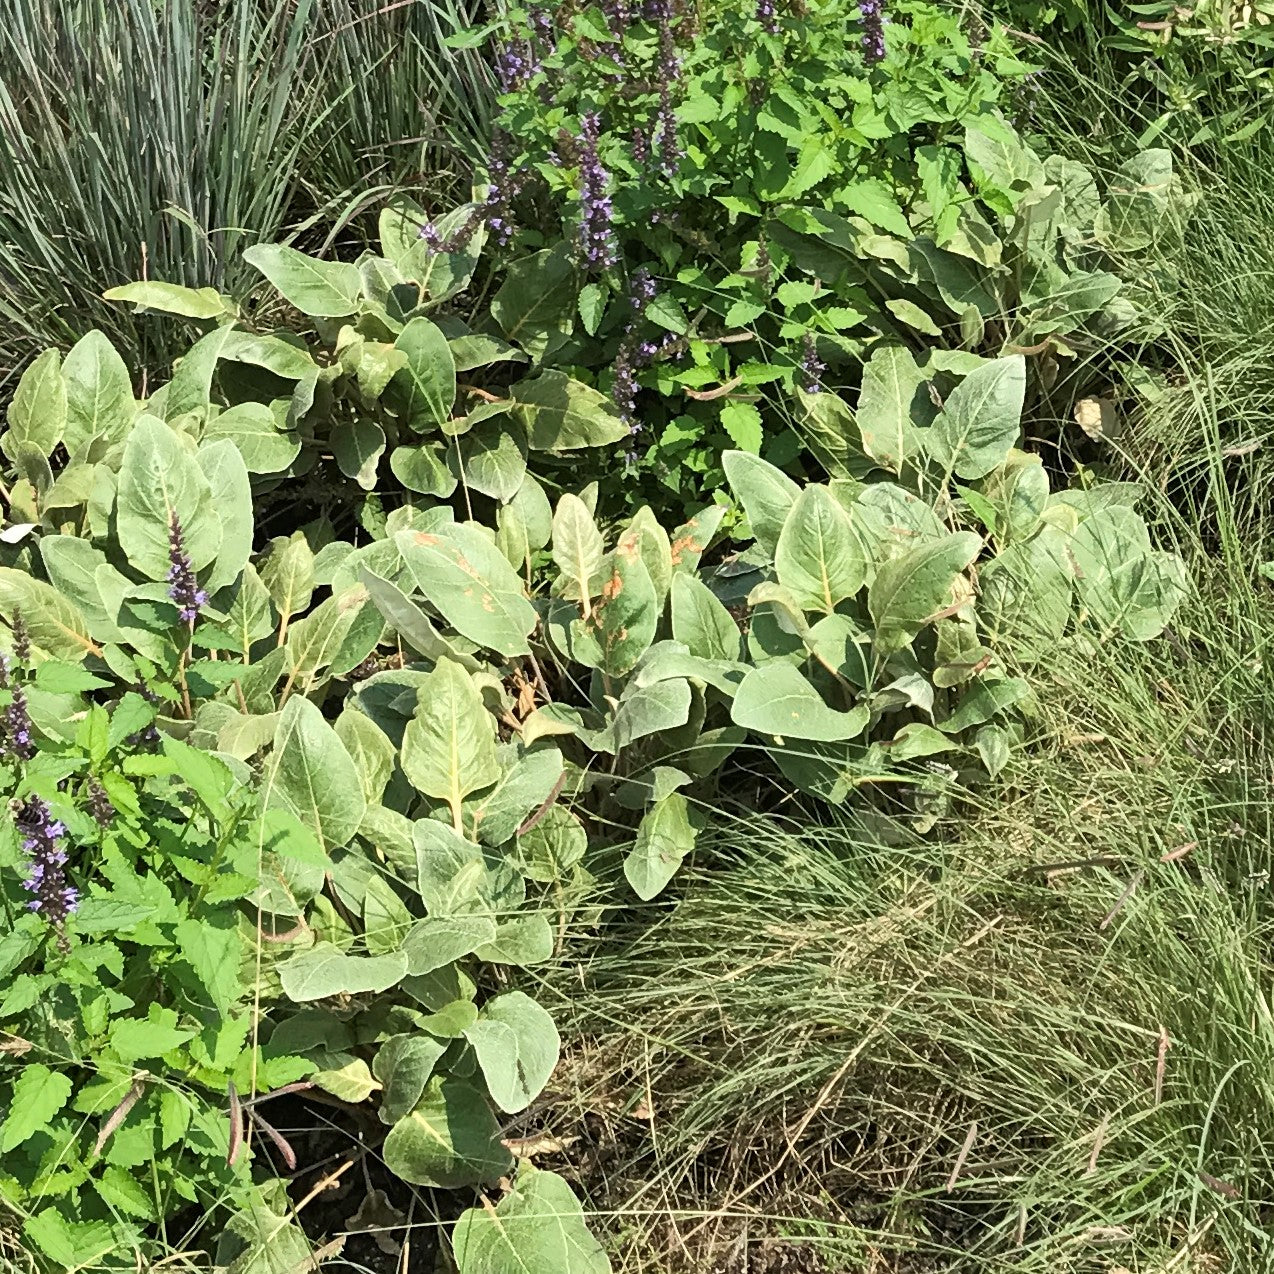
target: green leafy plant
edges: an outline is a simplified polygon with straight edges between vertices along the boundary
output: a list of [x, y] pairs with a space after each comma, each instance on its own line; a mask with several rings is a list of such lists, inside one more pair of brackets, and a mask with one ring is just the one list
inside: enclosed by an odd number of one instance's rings
[[658, 4], [634, 6], [626, 21], [596, 6], [501, 31], [505, 95], [491, 167], [500, 226], [522, 219], [513, 246], [540, 249], [510, 268], [548, 280], [559, 239], [580, 269], [578, 285], [563, 296], [543, 358], [598, 367], [635, 435], [618, 499], [688, 503], [721, 486], [720, 452], [733, 447], [754, 452], [799, 476], [808, 451], [826, 465], [846, 441], [792, 408], [791, 393], [823, 384], [857, 389], [863, 364], [878, 345], [904, 344], [917, 356], [1028, 354], [1032, 397], [1083, 398], [1088, 361], [1141, 314], [1131, 255], [1156, 236], [1173, 233], [1187, 209], [1165, 152], [1154, 152], [1103, 196], [1090, 173], [1068, 159], [1038, 156], [1010, 124], [1012, 87], [1031, 71], [999, 28], [972, 42], [954, 14], [917, 3], [892, 9], [880, 56], [839, 2], [771, 7], [723, 2], [695, 15]]
[[[105, 706], [91, 701], [108, 684], [73, 661], [46, 658], [34, 665], [4, 664], [4, 761], [0, 773], [8, 809], [0, 828], [0, 968], [6, 988], [0, 1003], [0, 1109], [4, 1160], [0, 1196], [24, 1217], [24, 1234], [55, 1268], [77, 1268], [109, 1258], [126, 1268], [146, 1246], [148, 1228], [184, 1209], [246, 1204], [253, 1194], [252, 1167], [265, 1153], [243, 1142], [246, 1123], [286, 1158], [294, 1154], [266, 1120], [267, 1096], [302, 1084], [314, 1067], [307, 1060], [262, 1051], [256, 1022], [276, 993], [254, 981], [262, 946], [252, 899], [261, 891], [261, 856], [323, 872], [320, 842], [287, 810], [264, 806], [256, 789], [219, 759], [155, 730], [155, 704], [133, 691]], [[16, 651], [26, 653], [21, 618], [15, 616]]]

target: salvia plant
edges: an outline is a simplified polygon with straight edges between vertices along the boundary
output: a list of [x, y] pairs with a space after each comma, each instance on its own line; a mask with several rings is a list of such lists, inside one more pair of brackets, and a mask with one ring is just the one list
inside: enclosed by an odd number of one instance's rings
[[577, 277], [541, 315], [552, 332], [541, 355], [564, 365], [593, 365], [632, 429], [622, 492], [660, 502], [710, 493], [721, 485], [720, 453], [732, 447], [757, 453], [799, 476], [808, 437], [790, 402], [791, 391], [824, 381], [853, 394], [870, 351], [881, 344], [1029, 357], [1031, 398], [1058, 392], [1082, 398], [1087, 375], [1075, 374], [1140, 316], [1136, 255], [1157, 237], [1176, 232], [1187, 209], [1166, 151], [1143, 154], [1103, 192], [1081, 164], [1035, 152], [1013, 124], [1026, 122], [1040, 71], [1021, 59], [1003, 28], [972, 32], [955, 11], [913, 2], [851, 6], [829, 0], [732, 0], [704, 5], [636, 2], [520, 11], [482, 33], [518, 56], [505, 65], [503, 105], [489, 169], [514, 270], [539, 275], [546, 295], [569, 262]]

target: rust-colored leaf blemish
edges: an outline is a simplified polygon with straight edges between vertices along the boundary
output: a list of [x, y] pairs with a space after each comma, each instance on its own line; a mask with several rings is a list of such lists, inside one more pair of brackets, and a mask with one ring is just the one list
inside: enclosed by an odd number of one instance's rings
[[612, 573], [611, 578], [602, 586], [602, 595], [603, 601], [608, 602], [613, 600], [623, 592], [623, 581], [621, 576], [617, 571]]
[[424, 532], [416, 532], [414, 535], [414, 540], [418, 545], [426, 547], [432, 547], [438, 543], [438, 537]]
[[682, 560], [682, 555], [686, 552], [698, 554], [703, 552], [704, 546], [698, 542], [692, 534], [686, 534], [674, 540], [671, 546], [671, 559], [674, 565], [679, 565]]

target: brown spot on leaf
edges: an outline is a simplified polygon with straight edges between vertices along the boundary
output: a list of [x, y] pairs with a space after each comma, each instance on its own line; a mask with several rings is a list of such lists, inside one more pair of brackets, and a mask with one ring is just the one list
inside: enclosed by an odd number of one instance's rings
[[[671, 546], [671, 559], [674, 566], [681, 564], [683, 554], [687, 552], [698, 554], [703, 552], [704, 546], [696, 541], [695, 537], [691, 534], [686, 534], [675, 539]], [[693, 522], [687, 525], [693, 526]]]

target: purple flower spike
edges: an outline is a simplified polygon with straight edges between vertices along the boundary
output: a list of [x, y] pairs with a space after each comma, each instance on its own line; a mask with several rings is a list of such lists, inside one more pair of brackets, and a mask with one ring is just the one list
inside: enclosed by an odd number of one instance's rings
[[[24, 690], [13, 671], [7, 656], [0, 654], [0, 688], [10, 690], [11, 699], [0, 715], [0, 754], [8, 753], [20, 760], [30, 760], [34, 753], [32, 741], [32, 725], [27, 701]], [[15, 647], [17, 634], [17, 620], [15, 616]]]
[[755, 17], [767, 34], [777, 35], [779, 31], [775, 0], [758, 0]]
[[818, 356], [813, 335], [806, 332], [803, 343], [801, 369], [803, 381], [802, 388], [808, 394], [818, 393], [822, 391], [821, 377], [826, 368]]
[[672, 27], [668, 19], [660, 19], [660, 56], [658, 72], [659, 109], [655, 129], [655, 144], [660, 156], [660, 164], [666, 175], [671, 176], [676, 173], [682, 154], [678, 139], [673, 89], [680, 77], [681, 63], [677, 53]]
[[609, 192], [610, 175], [599, 159], [600, 118], [596, 112], [586, 112], [581, 118], [580, 169], [580, 191], [581, 217], [579, 241], [582, 256], [587, 266], [594, 269], [608, 268], [617, 261], [617, 252], [613, 234], [613, 205]]
[[20, 610], [15, 609], [12, 624], [14, 656], [19, 666], [25, 668], [29, 668], [31, 660], [31, 650], [30, 635], [23, 615]]
[[87, 801], [88, 811], [101, 828], [109, 828], [115, 816], [116, 812], [105, 789], [97, 779], [89, 778], [87, 786]]
[[78, 904], [78, 891], [68, 883], [66, 874], [67, 854], [62, 844], [67, 831], [62, 823], [53, 819], [46, 803], [38, 796], [30, 796], [17, 810], [15, 821], [24, 851], [29, 857], [28, 875], [23, 887], [33, 896], [27, 908], [42, 915], [58, 935], [60, 948], [65, 951], [68, 947], [64, 929], [66, 918], [75, 911]]
[[883, 0], [859, 0], [859, 11], [862, 28], [861, 44], [865, 63], [870, 66], [881, 62], [886, 54], [886, 48], [884, 30], [885, 18], [883, 10]]
[[178, 517], [174, 512], [170, 522], [170, 568], [166, 577], [169, 584], [168, 596], [177, 606], [182, 622], [193, 626], [200, 608], [208, 602], [208, 594], [198, 583], [191, 559], [185, 549], [183, 532]]

